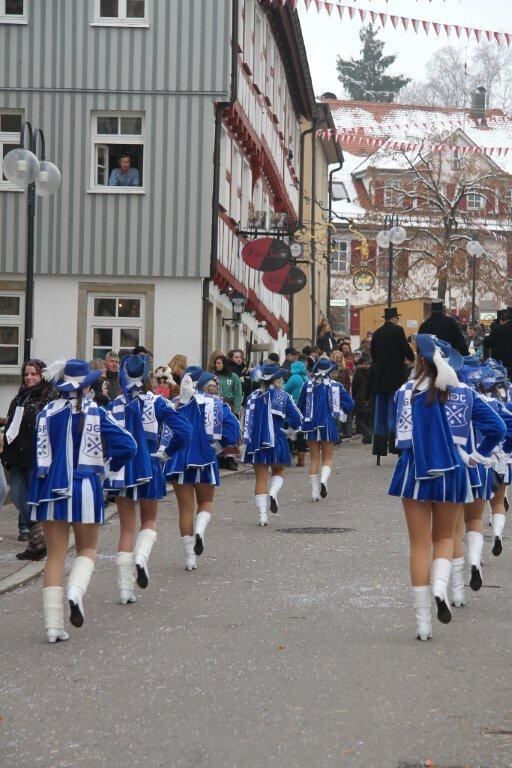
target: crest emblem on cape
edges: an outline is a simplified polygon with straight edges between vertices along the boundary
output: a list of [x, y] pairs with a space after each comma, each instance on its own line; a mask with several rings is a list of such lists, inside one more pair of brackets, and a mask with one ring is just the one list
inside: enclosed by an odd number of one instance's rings
[[465, 404], [447, 401], [445, 405], [449, 427], [459, 427], [464, 425], [467, 421], [467, 416], [468, 406]]

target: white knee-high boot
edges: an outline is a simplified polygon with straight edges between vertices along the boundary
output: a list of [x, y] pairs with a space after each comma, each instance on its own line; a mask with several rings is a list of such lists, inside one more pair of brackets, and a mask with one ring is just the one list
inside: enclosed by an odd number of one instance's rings
[[494, 544], [492, 549], [492, 553], [495, 557], [501, 555], [503, 548], [502, 541], [502, 537], [506, 519], [505, 515], [501, 513], [493, 513], [492, 518], [492, 530], [494, 538]]
[[468, 551], [468, 560], [471, 572], [470, 583], [470, 587], [473, 591], [477, 591], [482, 587], [481, 564], [481, 557], [483, 546], [483, 534], [473, 531], [468, 531], [466, 535], [466, 540]]
[[122, 605], [135, 602], [136, 598], [134, 593], [135, 579], [135, 557], [133, 552], [119, 552], [117, 556], [118, 581], [118, 585], [120, 592], [120, 601]]
[[194, 536], [185, 535], [181, 537], [181, 539], [185, 554], [185, 568], [187, 571], [191, 571], [197, 568], [197, 558], [195, 552], [195, 540]]
[[157, 537], [156, 531], [149, 529], [142, 529], [138, 534], [136, 538], [134, 551], [135, 559], [135, 565], [137, 573], [136, 580], [139, 587], [145, 589], [149, 584], [149, 571], [148, 562], [152, 549]]
[[278, 494], [282, 486], [284, 481], [283, 477], [277, 475], [273, 475], [270, 481], [269, 490], [270, 509], [272, 513], [278, 513]]
[[69, 576], [67, 590], [67, 597], [70, 608], [70, 623], [77, 628], [82, 626], [84, 621], [85, 616], [83, 604], [83, 598], [87, 590], [95, 565], [94, 561], [88, 557], [84, 556], [77, 556], [74, 562]]
[[195, 520], [194, 530], [195, 542], [194, 551], [197, 556], [201, 555], [204, 550], [204, 538], [206, 529], [211, 519], [211, 514], [206, 511], [199, 511]]
[[432, 637], [431, 602], [431, 594], [429, 586], [422, 586], [418, 587], [412, 587], [412, 594], [415, 611], [417, 628], [416, 633], [417, 638], [424, 641]]
[[432, 592], [437, 605], [437, 616], [439, 621], [448, 624], [451, 620], [451, 611], [449, 605], [448, 594], [447, 594], [451, 568], [451, 561], [445, 558], [437, 558], [433, 560], [432, 571]]
[[317, 473], [317, 475], [310, 475], [311, 491], [311, 496], [313, 501], [318, 501], [320, 498], [320, 477]]
[[450, 579], [451, 589], [451, 603], [456, 607], [462, 607], [465, 605], [464, 582], [464, 557], [451, 559], [451, 575]]
[[259, 525], [262, 527], [269, 525], [269, 520], [267, 511], [268, 501], [268, 494], [255, 494], [255, 503], [257, 508], [259, 512]]
[[60, 641], [64, 641], [69, 639], [68, 633], [64, 631], [64, 619], [63, 588], [54, 586], [52, 587], [47, 587], [43, 589], [43, 606], [45, 626], [48, 642], [53, 643]]
[[321, 498], [327, 498], [327, 489], [328, 481], [330, 477], [331, 473], [331, 467], [327, 466], [321, 466], [320, 482], [321, 486], [320, 493]]

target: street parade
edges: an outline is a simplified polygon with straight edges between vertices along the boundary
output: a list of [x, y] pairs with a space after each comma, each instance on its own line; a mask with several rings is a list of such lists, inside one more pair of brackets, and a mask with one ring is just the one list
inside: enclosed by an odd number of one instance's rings
[[512, 546], [512, 5], [499, 0], [230, 0], [0, 0], [0, 464], [0, 768], [125, 768], [312, 768], [512, 768]]

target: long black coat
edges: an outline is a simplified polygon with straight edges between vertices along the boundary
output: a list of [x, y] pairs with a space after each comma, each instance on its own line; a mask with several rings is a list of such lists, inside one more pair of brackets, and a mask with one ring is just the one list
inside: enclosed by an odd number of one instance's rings
[[493, 358], [503, 363], [510, 373], [512, 370], [512, 321], [495, 326], [487, 337], [485, 337], [483, 344], [486, 355], [492, 355]]
[[[30, 389], [21, 387], [17, 394], [10, 404], [7, 417], [7, 421], [4, 432], [4, 447], [2, 455], [2, 462], [8, 469], [11, 463], [27, 467], [32, 467], [35, 452], [36, 420], [38, 415], [45, 405], [59, 396], [56, 390], [47, 382], [43, 380], [40, 384]], [[9, 444], [5, 435], [13, 419], [17, 406], [22, 406], [24, 410], [22, 419], [17, 437]]]
[[469, 351], [468, 346], [458, 322], [452, 317], [439, 312], [432, 315], [420, 325], [418, 333], [423, 334], [429, 334], [434, 335], [438, 338], [447, 342], [463, 356], [468, 355]]
[[407, 340], [403, 328], [389, 320], [373, 333], [371, 344], [371, 354], [373, 362], [372, 369], [372, 386], [375, 393], [391, 393], [397, 391], [407, 378], [406, 360], [414, 362], [414, 353]]

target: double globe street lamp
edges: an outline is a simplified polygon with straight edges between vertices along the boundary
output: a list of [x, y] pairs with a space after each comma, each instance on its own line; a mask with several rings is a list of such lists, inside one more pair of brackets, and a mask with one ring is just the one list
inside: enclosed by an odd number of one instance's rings
[[471, 315], [473, 325], [476, 321], [476, 263], [478, 258], [482, 257], [484, 250], [483, 246], [476, 240], [472, 239], [466, 243], [466, 250], [472, 259], [472, 294]]
[[[33, 306], [34, 246], [34, 239], [36, 204], [36, 195], [43, 197], [49, 197], [57, 191], [61, 183], [61, 174], [57, 166], [46, 160], [45, 151], [45, 141], [43, 132], [39, 127], [34, 131], [30, 122], [26, 121], [21, 124], [20, 137], [20, 146], [10, 151], [3, 160], [3, 172], [5, 176], [13, 185], [27, 189], [27, 248], [26, 271], [25, 310], [24, 339], [24, 361], [31, 358], [31, 344], [33, 333]], [[40, 160], [37, 155], [38, 144], [40, 149]], [[27, 148], [25, 146], [25, 140], [28, 135]]]
[[387, 304], [390, 308], [392, 304], [393, 263], [394, 259], [394, 246], [399, 246], [403, 244], [407, 238], [407, 232], [399, 223], [398, 215], [392, 214], [386, 216], [384, 220], [384, 229], [379, 232], [376, 238], [378, 246], [383, 249], [388, 248], [388, 288]]

